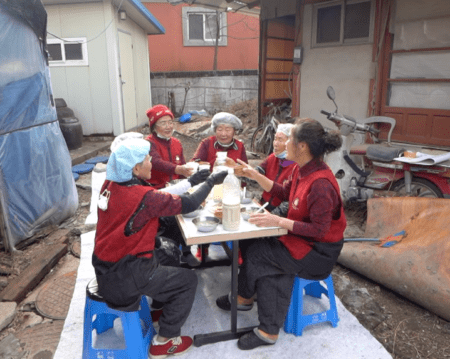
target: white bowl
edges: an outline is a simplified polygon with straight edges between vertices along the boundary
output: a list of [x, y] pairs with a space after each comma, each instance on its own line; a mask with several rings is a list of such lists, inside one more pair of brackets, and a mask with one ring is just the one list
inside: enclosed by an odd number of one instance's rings
[[193, 218], [198, 216], [203, 209], [203, 206], [201, 206], [192, 212], [186, 213], [187, 214], [182, 214], [183, 217], [188, 218]]
[[251, 214], [254, 213], [260, 209], [260, 207], [253, 206], [248, 208], [243, 208], [241, 211], [242, 217], [245, 221], [249, 221], [247, 220], [249, 219]]

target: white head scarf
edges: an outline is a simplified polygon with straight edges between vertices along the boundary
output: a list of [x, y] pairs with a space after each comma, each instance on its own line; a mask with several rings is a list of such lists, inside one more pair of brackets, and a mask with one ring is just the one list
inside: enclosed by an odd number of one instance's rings
[[233, 127], [236, 131], [241, 129], [242, 127], [242, 123], [240, 119], [234, 115], [226, 112], [220, 112], [216, 114], [212, 117], [211, 124], [211, 128], [213, 132], [215, 132], [217, 127], [222, 124], [228, 125]]
[[290, 133], [293, 126], [293, 124], [279, 124], [277, 128], [277, 132], [280, 132], [284, 134], [288, 137], [290, 136]]
[[[290, 133], [293, 126], [293, 124], [279, 124], [277, 128], [277, 132], [285, 134], [288, 138], [290, 135]], [[285, 149], [284, 151], [280, 153], [275, 155], [277, 158], [284, 159], [286, 158], [287, 152]]]

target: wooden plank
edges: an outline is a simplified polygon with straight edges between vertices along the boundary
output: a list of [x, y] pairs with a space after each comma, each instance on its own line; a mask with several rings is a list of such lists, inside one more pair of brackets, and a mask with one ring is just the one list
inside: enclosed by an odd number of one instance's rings
[[48, 239], [48, 243], [55, 243], [68, 244], [69, 242], [69, 235], [71, 230], [69, 229], [58, 229], [58, 230], [54, 232], [51, 234], [50, 235]]
[[69, 235], [70, 229], [60, 229], [55, 225], [51, 225], [53, 226], [48, 226], [42, 229], [31, 237], [18, 243], [15, 247], [18, 251], [26, 247], [47, 237], [47, 243], [68, 243], [69, 239]]
[[36, 287], [45, 276], [68, 251], [68, 245], [57, 243], [58, 244], [51, 245], [49, 249], [33, 261], [16, 279], [9, 283], [7, 287], [0, 293], [0, 301], [14, 301], [18, 303], [23, 300], [29, 291]]

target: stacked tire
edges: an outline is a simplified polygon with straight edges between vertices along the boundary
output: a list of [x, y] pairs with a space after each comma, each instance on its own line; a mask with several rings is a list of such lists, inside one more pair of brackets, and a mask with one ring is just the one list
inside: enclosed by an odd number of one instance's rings
[[57, 117], [60, 125], [61, 130], [69, 150], [74, 150], [80, 148], [82, 144], [83, 135], [81, 123], [79, 121], [75, 116], [73, 110], [68, 107], [64, 99], [60, 98], [55, 99], [55, 104], [57, 113]]

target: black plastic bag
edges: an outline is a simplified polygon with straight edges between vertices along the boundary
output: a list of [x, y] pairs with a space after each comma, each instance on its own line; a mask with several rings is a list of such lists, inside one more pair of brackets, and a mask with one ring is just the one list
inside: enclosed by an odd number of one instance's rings
[[158, 259], [161, 265], [179, 267], [181, 258], [181, 251], [176, 243], [170, 239], [165, 237], [159, 236], [155, 236], [155, 247], [154, 252]]

